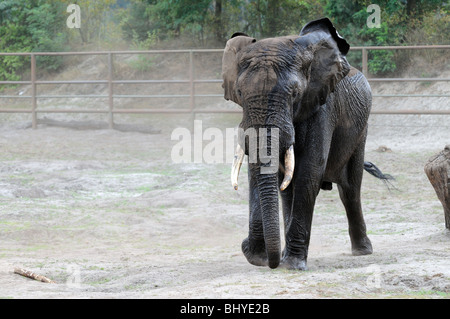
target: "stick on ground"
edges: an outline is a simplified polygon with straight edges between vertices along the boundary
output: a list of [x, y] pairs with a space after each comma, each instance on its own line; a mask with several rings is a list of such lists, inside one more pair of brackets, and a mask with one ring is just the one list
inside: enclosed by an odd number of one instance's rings
[[14, 273], [39, 281], [47, 283], [55, 283], [54, 281], [44, 276], [36, 274], [30, 271], [20, 268], [15, 268], [14, 271]]

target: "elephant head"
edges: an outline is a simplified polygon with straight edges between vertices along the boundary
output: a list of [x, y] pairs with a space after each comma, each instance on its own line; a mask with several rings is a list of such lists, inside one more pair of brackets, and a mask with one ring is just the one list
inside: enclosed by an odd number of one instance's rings
[[[282, 191], [287, 188], [292, 177], [294, 169], [295, 124], [304, 121], [326, 103], [327, 99], [340, 80], [346, 76], [350, 68], [345, 56], [349, 49], [349, 45], [337, 32], [329, 19], [325, 18], [308, 23], [301, 31], [300, 35], [257, 40], [242, 33], [235, 34], [227, 42], [222, 62], [224, 97], [240, 105], [243, 109], [243, 117], [240, 127], [245, 133], [249, 128], [257, 129], [266, 129], [268, 133], [263, 137], [265, 144], [269, 149], [274, 147], [278, 149], [269, 151], [279, 156], [281, 170], [285, 172], [284, 179], [279, 181], [277, 171], [263, 174], [261, 168], [266, 166], [257, 155], [254, 163], [249, 163], [249, 176], [254, 182], [251, 186], [256, 187], [261, 212], [265, 246], [269, 266], [273, 268], [278, 266], [280, 259], [280, 240], [278, 216], [278, 187]], [[245, 152], [249, 155], [248, 139], [240, 138], [232, 172], [232, 182], [237, 188], [237, 177]], [[274, 128], [278, 133], [278, 141], [274, 144], [270, 138]], [[262, 152], [258, 145], [257, 152]]]

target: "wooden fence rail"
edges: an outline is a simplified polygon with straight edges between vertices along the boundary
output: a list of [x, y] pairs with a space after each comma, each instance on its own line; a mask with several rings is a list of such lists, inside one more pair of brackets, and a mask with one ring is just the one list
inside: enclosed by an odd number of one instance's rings
[[[31, 85], [31, 95], [0, 95], [0, 98], [26, 98], [31, 99], [30, 109], [0, 108], [0, 113], [30, 113], [31, 115], [33, 129], [37, 128], [37, 113], [103, 113], [107, 115], [109, 128], [114, 128], [114, 114], [151, 113], [170, 113], [191, 114], [195, 117], [196, 113], [240, 113], [241, 109], [202, 109], [196, 107], [196, 97], [222, 97], [222, 94], [196, 94], [196, 84], [213, 83], [222, 83], [222, 79], [196, 79], [194, 75], [194, 63], [195, 53], [222, 53], [223, 49], [199, 49], [197, 50], [158, 50], [136, 51], [104, 51], [82, 52], [52, 52], [8, 53], [0, 52], [0, 56], [30, 56], [30, 67], [31, 77], [30, 81], [0, 81], [0, 85]], [[125, 80], [115, 79], [113, 74], [114, 66], [114, 56], [121, 54], [133, 55], [138, 54], [189, 54], [189, 78], [184, 80]], [[107, 75], [105, 79], [97, 80], [81, 80], [49, 81], [37, 80], [36, 56], [67, 56], [69, 55], [100, 55], [107, 56]], [[182, 84], [189, 85], [189, 94], [161, 94], [151, 95], [115, 94], [115, 84], [144, 84], [146, 83], [173, 84]], [[131, 108], [120, 108], [114, 107], [114, 99], [121, 98], [189, 98], [189, 107], [176, 109], [162, 108], [135, 109]], [[38, 98], [78, 98], [107, 98], [107, 107], [92, 109], [38, 109]], [[37, 95], [37, 85], [54, 85], [56, 84], [100, 84], [107, 85], [107, 94], [77, 95]], [[373, 50], [403, 50], [450, 49], [450, 45], [429, 45], [425, 46], [386, 46], [352, 47], [351, 50], [362, 52], [362, 72], [368, 77], [368, 51]], [[450, 110], [409, 110], [374, 110], [372, 114], [429, 114], [450, 115]], [[368, 78], [369, 82], [425, 82], [450, 81], [450, 78]], [[416, 94], [394, 94], [384, 95], [374, 94], [373, 97], [420, 97], [424, 98], [431, 97], [450, 97], [450, 94], [430, 94], [426, 95]]]

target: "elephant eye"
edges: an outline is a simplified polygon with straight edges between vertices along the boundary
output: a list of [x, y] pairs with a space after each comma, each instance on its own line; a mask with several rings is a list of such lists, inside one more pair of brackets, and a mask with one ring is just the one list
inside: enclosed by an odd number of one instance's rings
[[242, 93], [240, 89], [238, 89], [237, 92], [238, 97], [242, 97]]
[[294, 89], [292, 95], [292, 96], [294, 100], [297, 99], [298, 95], [298, 90], [296, 89]]

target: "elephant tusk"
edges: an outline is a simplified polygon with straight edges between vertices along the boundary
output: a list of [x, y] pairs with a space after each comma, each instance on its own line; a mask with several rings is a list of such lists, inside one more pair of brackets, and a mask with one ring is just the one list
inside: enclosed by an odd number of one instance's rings
[[295, 165], [295, 162], [294, 149], [292, 144], [289, 149], [286, 151], [285, 158], [285, 173], [283, 181], [280, 187], [280, 190], [283, 191], [288, 187], [292, 179]]
[[245, 153], [244, 151], [238, 143], [235, 153], [232, 166], [231, 175], [231, 181], [232, 185], [236, 191], [238, 188], [238, 177], [243, 160]]

